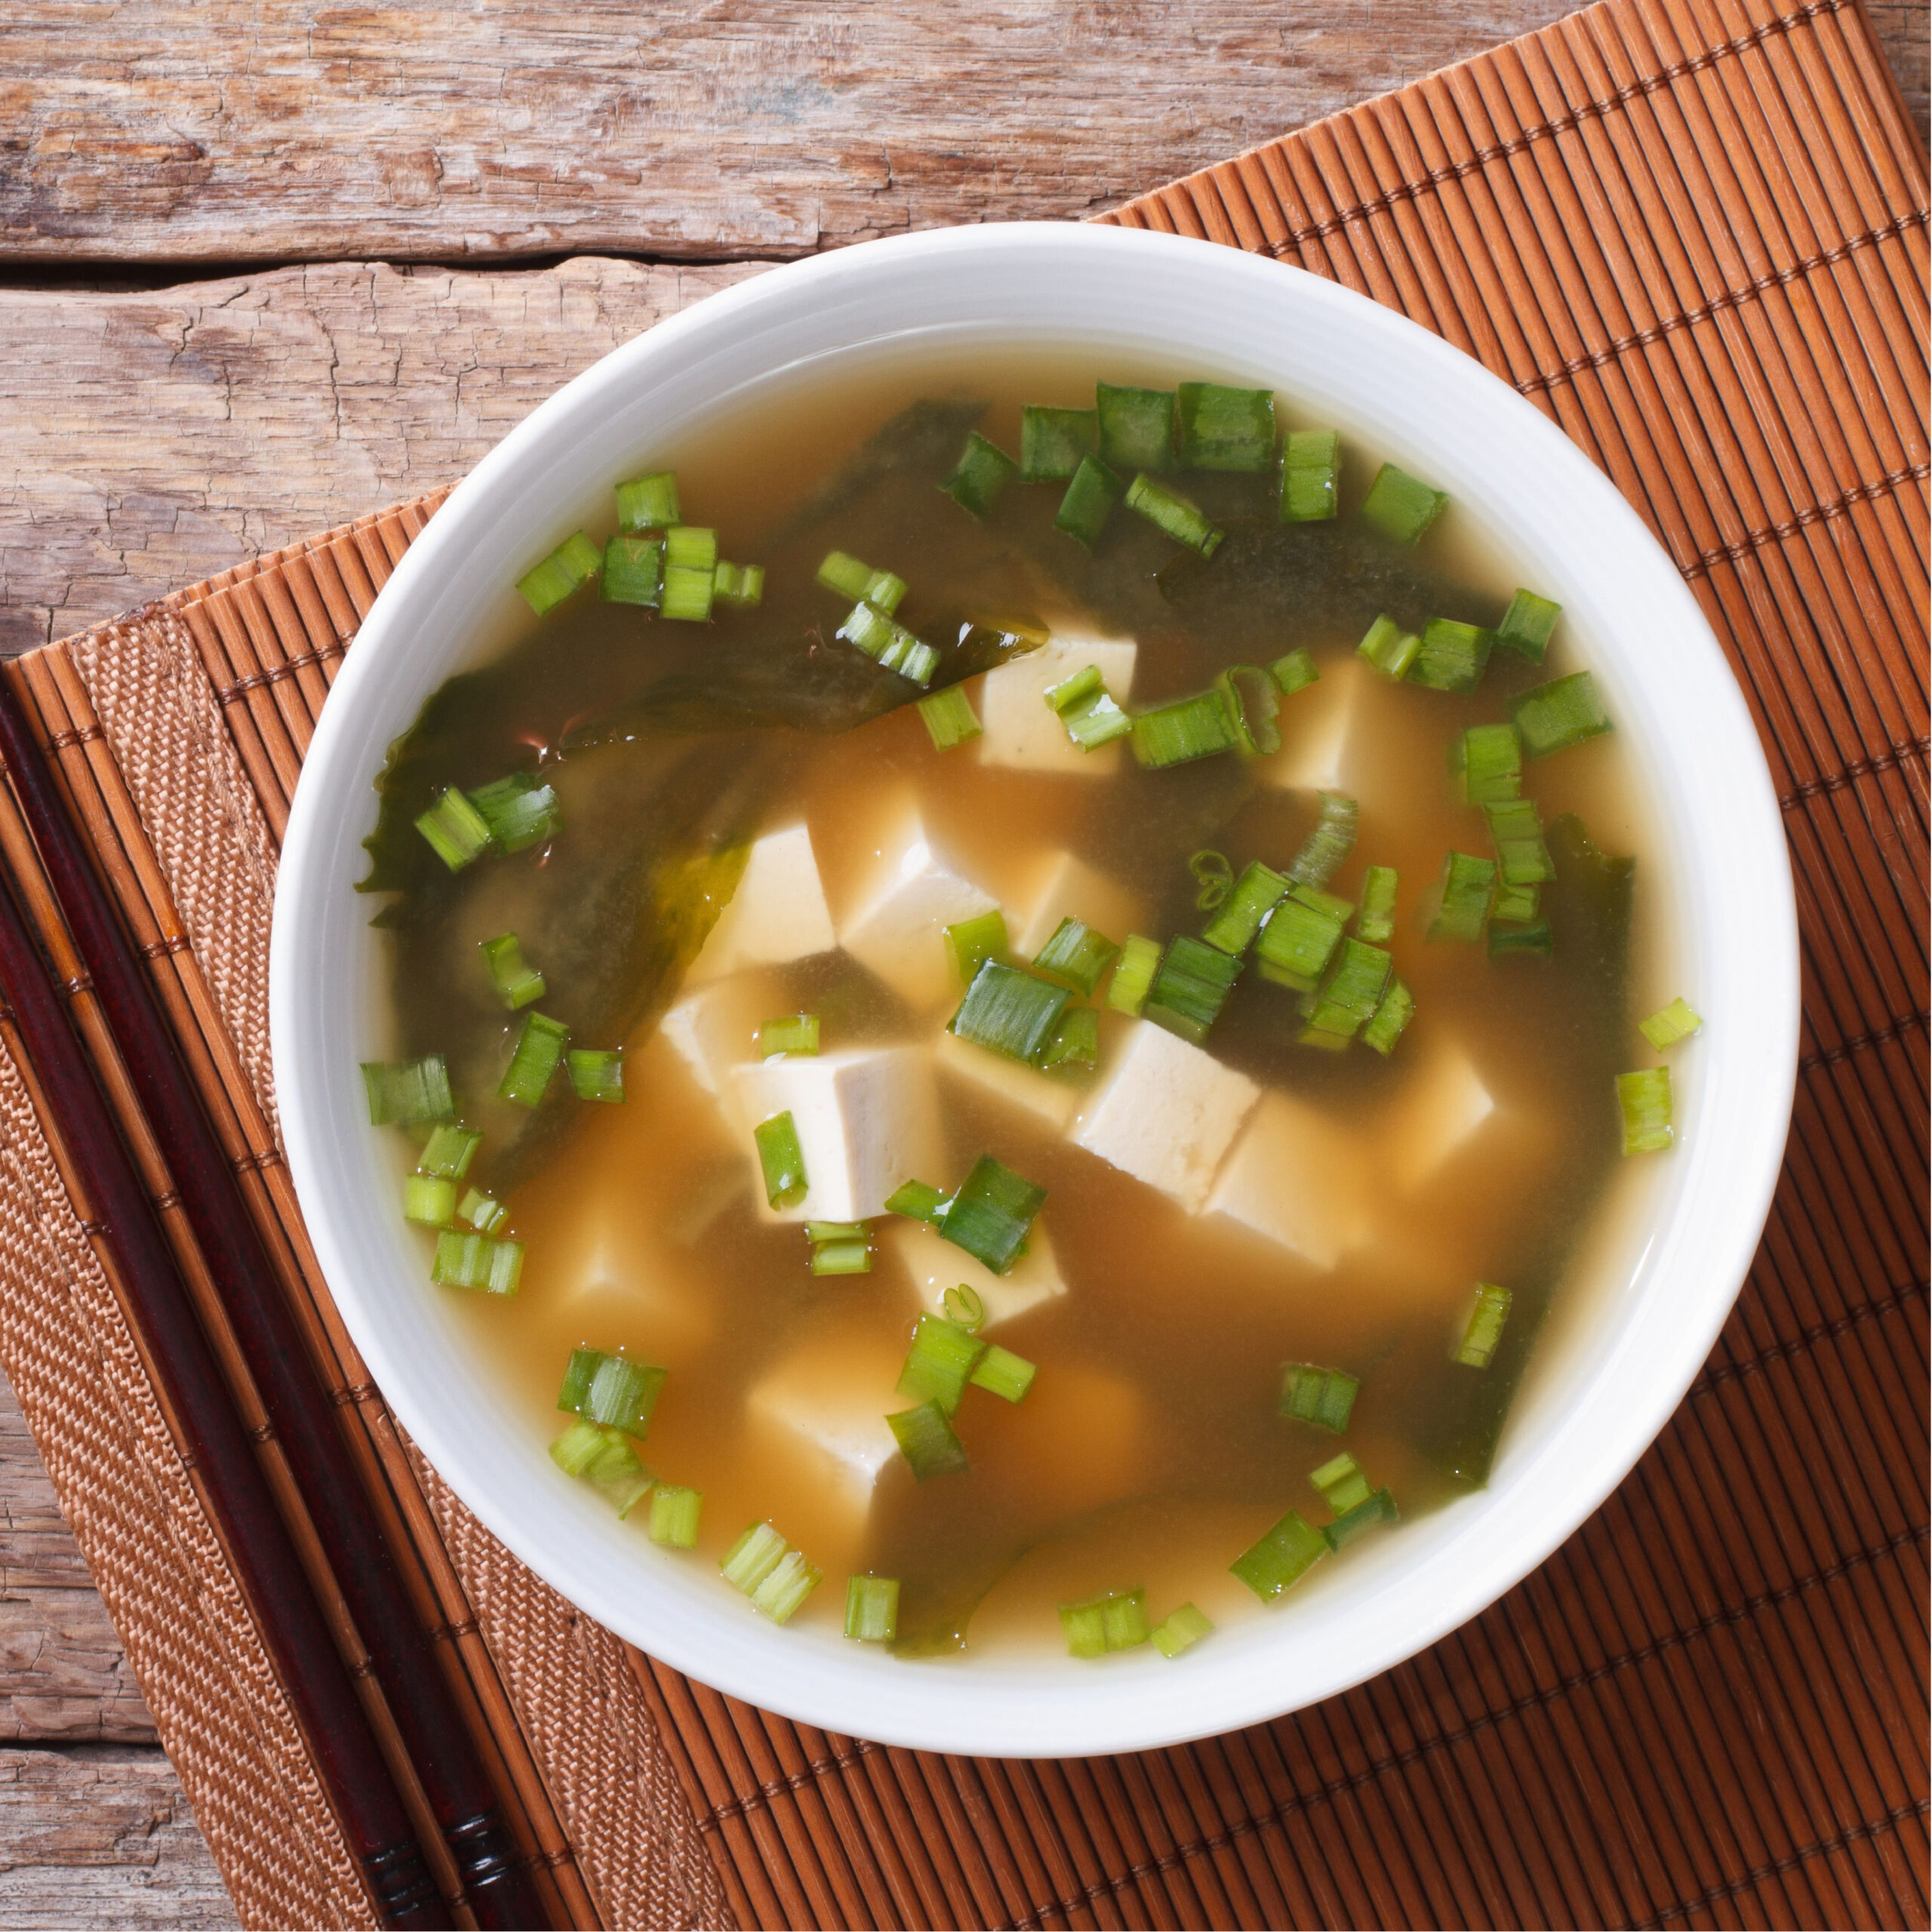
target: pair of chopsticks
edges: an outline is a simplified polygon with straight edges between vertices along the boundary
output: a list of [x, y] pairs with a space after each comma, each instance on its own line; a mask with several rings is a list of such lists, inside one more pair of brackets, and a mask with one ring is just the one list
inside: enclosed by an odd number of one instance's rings
[[[344, 1604], [477, 1925], [486, 1928], [539, 1927], [546, 1923], [420, 1619], [414, 1611], [306, 1343], [134, 951], [75, 829], [17, 694], [0, 677], [0, 758], [136, 1099], [155, 1134], [201, 1257], [332, 1574], [328, 1579]], [[89, 1200], [93, 1235], [186, 1439], [183, 1441], [346, 1836], [386, 1923], [400, 1928], [441, 1925], [449, 1915], [401, 1795], [242, 1423], [194, 1309], [193, 1299], [38, 946], [20, 881], [0, 888], [0, 989]]]

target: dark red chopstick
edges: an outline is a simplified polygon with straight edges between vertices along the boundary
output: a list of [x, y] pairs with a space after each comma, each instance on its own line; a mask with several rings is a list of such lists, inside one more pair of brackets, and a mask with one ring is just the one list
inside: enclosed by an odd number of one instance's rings
[[95, 872], [13, 689], [0, 677], [0, 751], [50, 881], [143, 1110], [156, 1132], [191, 1227], [395, 1721], [453, 1858], [474, 1916], [486, 1932], [547, 1924], [428, 1638], [411, 1607], [342, 1434], [340, 1414], [328, 1395], [186, 1068], [120, 920]]

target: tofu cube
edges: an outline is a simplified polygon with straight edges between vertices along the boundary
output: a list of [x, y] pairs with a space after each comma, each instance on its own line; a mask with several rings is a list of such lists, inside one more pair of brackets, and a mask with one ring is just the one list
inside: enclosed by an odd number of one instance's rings
[[962, 1040], [949, 1032], [940, 1033], [935, 1051], [936, 1062], [943, 1073], [980, 1094], [1030, 1113], [1049, 1126], [1064, 1132], [1088, 1089], [1063, 1075], [1041, 1072], [995, 1051]]
[[1284, 698], [1277, 721], [1283, 743], [1278, 752], [1254, 760], [1252, 769], [1262, 783], [1278, 789], [1334, 790], [1352, 794], [1361, 777], [1355, 737], [1369, 672], [1355, 660], [1349, 657], [1324, 669], [1315, 685]]
[[1057, 714], [1045, 703], [1045, 692], [1091, 663], [1099, 669], [1111, 697], [1124, 706], [1132, 685], [1138, 647], [1131, 640], [1106, 640], [1069, 635], [1054, 636], [1044, 645], [997, 667], [984, 677], [980, 703], [982, 733], [977, 742], [981, 762], [1044, 772], [1102, 775], [1118, 768], [1122, 746], [1118, 741], [1088, 752], [1074, 743]]
[[1278, 1091], [1264, 1094], [1229, 1157], [1209, 1200], [1210, 1211], [1223, 1214], [1280, 1245], [1316, 1269], [1332, 1271], [1343, 1254], [1364, 1240], [1368, 1229], [1368, 1192], [1365, 1158], [1353, 1134], [1312, 1107]]
[[1452, 1043], [1439, 1044], [1417, 1069], [1410, 1084], [1389, 1106], [1385, 1131], [1392, 1171], [1397, 1186], [1405, 1192], [1416, 1189], [1430, 1180], [1451, 1158], [1469, 1144], [1495, 1112], [1495, 1103], [1464, 1051]]
[[754, 967], [780, 964], [832, 949], [837, 943], [808, 829], [802, 823], [761, 835], [752, 844], [735, 892], [715, 924], [687, 976], [687, 984], [694, 985]]
[[949, 1242], [925, 1223], [894, 1218], [882, 1231], [882, 1245], [907, 1270], [923, 1309], [942, 1314], [946, 1290], [962, 1284], [977, 1293], [985, 1308], [986, 1332], [1067, 1291], [1044, 1226], [1037, 1221], [1029, 1234], [1026, 1251], [1004, 1276], [995, 1275], [967, 1252]]
[[783, 1112], [792, 1115], [804, 1161], [808, 1190], [803, 1201], [776, 1211], [768, 1207], [761, 1174], [756, 1181], [761, 1218], [791, 1223], [814, 1219], [846, 1221], [872, 1218], [882, 1213], [886, 1198], [909, 1178], [931, 1179], [944, 1169], [944, 1158], [931, 1054], [921, 1047], [857, 1049], [813, 1057], [781, 1057], [734, 1069], [731, 1077], [732, 1096], [749, 1159], [758, 1168], [751, 1131], [758, 1124]]
[[1202, 1050], [1148, 1021], [1136, 1022], [1107, 1079], [1078, 1115], [1072, 1138], [1077, 1144], [1179, 1201], [1191, 1214], [1204, 1208], [1221, 1162], [1260, 1095], [1257, 1084]]
[[850, 954], [916, 1008], [927, 1012], [960, 992], [943, 939], [945, 928], [995, 909], [993, 897], [950, 869], [937, 854], [915, 812], [909, 809], [896, 835], [881, 848], [880, 859], [839, 929], [839, 941]]
[[731, 1069], [758, 1060], [755, 1035], [760, 1024], [786, 1011], [776, 976], [766, 973], [747, 973], [710, 981], [686, 991], [661, 1017], [658, 1032], [702, 1090], [724, 1102]]
[[755, 1434], [773, 1453], [769, 1459], [808, 1499], [784, 1518], [787, 1527], [801, 1535], [809, 1525], [793, 1520], [811, 1501], [827, 1506], [814, 1513], [841, 1520], [817, 1527], [851, 1528], [869, 1512], [879, 1475], [897, 1454], [897, 1443], [884, 1417], [906, 1403], [894, 1391], [905, 1353], [904, 1342], [842, 1327], [808, 1343], [756, 1383], [747, 1397], [747, 1413]]
[[1118, 944], [1131, 932], [1140, 930], [1143, 909], [1138, 895], [1069, 853], [1060, 852], [1035, 866], [1020, 891], [1015, 894], [1008, 914], [1010, 940], [1016, 958], [1032, 961], [1066, 917], [1076, 917]]

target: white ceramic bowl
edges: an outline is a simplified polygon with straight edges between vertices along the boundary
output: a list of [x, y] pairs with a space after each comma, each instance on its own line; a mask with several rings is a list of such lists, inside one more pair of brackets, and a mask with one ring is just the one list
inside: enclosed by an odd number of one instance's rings
[[[1780, 811], [1746, 707], [1709, 628], [1668, 559], [1611, 485], [1538, 411], [1462, 354], [1383, 307], [1303, 272], [1204, 242], [1109, 228], [1032, 224], [944, 231], [860, 246], [776, 271], [713, 297], [609, 355], [537, 409], [461, 484], [385, 588], [330, 697], [294, 801], [275, 909], [270, 998], [280, 1112], [295, 1182], [321, 1262], [351, 1333], [397, 1414], [442, 1475], [505, 1545], [586, 1612], [659, 1658], [730, 1694], [823, 1727], [914, 1747], [1015, 1755], [1084, 1755], [1144, 1748], [1251, 1723], [1329, 1696], [1411, 1655], [1479, 1611], [1543, 1561], [1623, 1477], [1679, 1401], [1730, 1307], [1755, 1245], [1780, 1160], [1795, 1074], [1798, 990], [1794, 907]], [[1278, 389], [1375, 451], [1447, 487], [1532, 583], [1556, 597], [1645, 779], [1664, 849], [1644, 888], [1663, 891], [1673, 963], [1707, 1025], [1675, 1063], [1679, 1146], [1660, 1163], [1647, 1224], [1580, 1317], [1547, 1336], [1512, 1418], [1489, 1488], [1326, 1565], [1284, 1606], [1221, 1632], [1177, 1668], [1148, 1652], [1097, 1668], [1055, 1657], [955, 1665], [904, 1663], [821, 1629], [773, 1628], [724, 1590], [709, 1562], [669, 1558], [554, 1470], [458, 1337], [395, 1208], [392, 1152], [368, 1127], [356, 1063], [381, 1044], [374, 940], [352, 887], [374, 814], [370, 779], [427, 694], [505, 624], [511, 565], [600, 514], [613, 484], [683, 428], [782, 371], [886, 345], [986, 345], [1022, 340], [1188, 361]]]

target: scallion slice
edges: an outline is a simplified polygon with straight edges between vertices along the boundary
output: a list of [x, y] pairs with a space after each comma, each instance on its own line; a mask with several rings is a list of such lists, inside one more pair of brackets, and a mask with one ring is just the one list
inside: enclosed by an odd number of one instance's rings
[[1487, 1368], [1493, 1358], [1511, 1309], [1512, 1297], [1509, 1289], [1491, 1284], [1477, 1284], [1472, 1303], [1460, 1340], [1451, 1353], [1453, 1361], [1478, 1369]]
[[532, 1109], [538, 1105], [563, 1056], [569, 1029], [562, 1023], [537, 1013], [528, 1014], [498, 1091], [499, 1097]]
[[1361, 1035], [1365, 1044], [1386, 1058], [1392, 1051], [1415, 1011], [1414, 995], [1401, 980], [1392, 978], [1374, 1015]]
[[1107, 693], [1099, 669], [1090, 663], [1044, 692], [1044, 702], [1060, 717], [1074, 743], [1084, 750], [1091, 750], [1132, 731], [1132, 721]]
[[1143, 1012], [1146, 1019], [1197, 1044], [1207, 1036], [1241, 970], [1242, 961], [1192, 936], [1181, 935], [1172, 940], [1158, 966]]
[[1194, 852], [1188, 861], [1189, 870], [1199, 885], [1195, 903], [1198, 909], [1211, 912], [1224, 903], [1235, 882], [1233, 868], [1224, 854], [1210, 848]]
[[1009, 945], [1004, 916], [997, 908], [945, 928], [945, 943], [961, 984], [969, 986], [985, 962], [1004, 955]]
[[1033, 961], [1035, 970], [1069, 983], [1084, 997], [1091, 997], [1107, 969], [1120, 954], [1118, 946], [1076, 918], [1064, 918]]
[[695, 1548], [703, 1500], [702, 1492], [689, 1487], [660, 1485], [653, 1493], [648, 1527], [651, 1541], [666, 1547], [687, 1549]]
[[1275, 429], [1273, 395], [1269, 390], [1243, 389], [1208, 383], [1181, 383], [1177, 390], [1179, 457], [1183, 468], [1258, 474], [1268, 469], [1274, 455]]
[[963, 685], [952, 685], [918, 700], [916, 706], [936, 749], [943, 753], [980, 734], [983, 728]]
[[933, 1401], [949, 1417], [956, 1412], [969, 1377], [987, 1350], [987, 1344], [969, 1331], [939, 1316], [926, 1314], [920, 1315], [897, 1386], [897, 1392], [916, 1401]]
[[804, 1224], [808, 1241], [816, 1243], [851, 1239], [866, 1239], [869, 1238], [869, 1223], [864, 1221], [843, 1222], [811, 1220]]
[[1275, 660], [1269, 668], [1283, 695], [1290, 695], [1319, 681], [1319, 673], [1311, 654], [1304, 648], [1297, 648]]
[[408, 1177], [405, 1184], [404, 1218], [418, 1225], [441, 1227], [455, 1218], [457, 1195], [454, 1182], [442, 1177], [418, 1174]]
[[786, 1624], [823, 1580], [823, 1572], [796, 1549], [789, 1549], [777, 1565], [751, 1594], [753, 1607], [777, 1625]]
[[360, 1063], [372, 1124], [410, 1124], [452, 1120], [456, 1114], [445, 1063], [439, 1054], [410, 1062]]
[[1244, 746], [1251, 752], [1266, 756], [1279, 749], [1281, 740], [1275, 721], [1279, 709], [1280, 689], [1271, 672], [1259, 666], [1238, 664], [1223, 672], [1216, 683]]
[[886, 1211], [901, 1217], [937, 1225], [943, 1218], [947, 1198], [940, 1189], [915, 1179], [903, 1183], [888, 1198], [884, 1204]]
[[1492, 923], [1500, 921], [1524, 925], [1537, 919], [1540, 897], [1540, 887], [1536, 884], [1512, 885], [1499, 884], [1494, 902], [1491, 915]]
[[415, 827], [452, 872], [461, 870], [491, 848], [491, 829], [471, 800], [457, 788], [449, 787], [441, 792], [435, 805], [414, 820]]
[[764, 575], [763, 566], [738, 565], [721, 559], [713, 566], [713, 601], [734, 608], [755, 608], [761, 603]]
[[596, 574], [602, 562], [602, 552], [581, 529], [518, 580], [517, 589], [534, 612], [540, 617], [559, 605]]
[[1144, 1589], [1124, 1592], [1111, 1592], [1082, 1604], [1060, 1606], [1059, 1614], [1068, 1642], [1070, 1655], [1088, 1659], [1137, 1647], [1147, 1642], [1150, 1634]]
[[1011, 1403], [1018, 1403], [1026, 1394], [1037, 1372], [1036, 1364], [997, 1345], [989, 1345], [969, 1375], [970, 1382]]
[[1264, 1601], [1273, 1601], [1317, 1562], [1330, 1552], [1330, 1545], [1322, 1533], [1312, 1527], [1297, 1511], [1290, 1510], [1231, 1566], [1229, 1570]]
[[1288, 888], [1288, 878], [1256, 860], [1245, 866], [1232, 890], [1201, 935], [1207, 943], [1235, 958], [1241, 957]]
[[1541, 663], [1561, 608], [1558, 604], [1519, 587], [1494, 636], [1497, 645], [1514, 651], [1532, 663]]
[[1310, 1030], [1346, 1041], [1375, 1015], [1392, 974], [1392, 961], [1388, 952], [1353, 937], [1346, 937], [1318, 990], [1310, 1017]]
[[1255, 951], [1258, 972], [1272, 982], [1302, 992], [1312, 991], [1343, 937], [1345, 918], [1292, 889], [1275, 908], [1257, 938]]
[[977, 517], [984, 519], [1009, 481], [1020, 475], [1020, 466], [998, 447], [977, 432], [971, 432], [954, 472], [940, 487], [960, 505]]
[[894, 614], [908, 586], [903, 579], [891, 572], [876, 570], [846, 553], [835, 550], [829, 553], [817, 568], [817, 582], [853, 601], [866, 602], [888, 616]]
[[1121, 472], [1167, 472], [1173, 465], [1175, 392], [1098, 383], [1096, 389], [1100, 457], [1111, 466]]
[[523, 1244], [516, 1241], [492, 1238], [479, 1233], [466, 1234], [448, 1229], [438, 1235], [431, 1275], [433, 1281], [494, 1294], [512, 1295], [517, 1291], [524, 1254]]
[[616, 485], [616, 499], [620, 530], [626, 533], [667, 529], [680, 523], [681, 512], [675, 471], [653, 473]]
[[945, 1474], [964, 1472], [969, 1466], [965, 1452], [946, 1414], [937, 1403], [928, 1400], [912, 1408], [889, 1414], [885, 1417], [900, 1451], [919, 1482]]
[[1163, 954], [1160, 943], [1143, 936], [1131, 934], [1124, 943], [1121, 955], [1106, 992], [1106, 1004], [1112, 1010], [1137, 1017], [1142, 1011], [1152, 988]]
[[571, 1049], [565, 1054], [566, 1071], [574, 1094], [580, 1100], [622, 1104], [625, 1097], [621, 1050]]
[[514, 1011], [542, 998], [546, 989], [543, 974], [528, 966], [523, 956], [519, 937], [512, 931], [478, 943], [496, 989], [508, 1008]]
[[986, 1312], [983, 1298], [968, 1284], [962, 1283], [946, 1288], [942, 1297], [942, 1311], [947, 1319], [968, 1333], [975, 1333], [985, 1324]]
[[1394, 915], [1398, 876], [1395, 869], [1372, 865], [1365, 869], [1356, 929], [1358, 937], [1376, 945], [1386, 945], [1394, 935]]
[[1081, 1604], [1059, 1606], [1058, 1614], [1071, 1657], [1089, 1660], [1106, 1654], [1106, 1631], [1103, 1611], [1104, 1599], [1095, 1599]]
[[1180, 1604], [1151, 1632], [1151, 1641], [1164, 1657], [1171, 1660], [1178, 1657], [1212, 1632], [1215, 1627], [1211, 1620], [1190, 1601]]
[[861, 1641], [886, 1642], [896, 1638], [900, 1585], [898, 1580], [867, 1574], [848, 1577], [844, 1633], [848, 1638]]
[[666, 567], [712, 571], [718, 561], [717, 532], [712, 528], [677, 525], [669, 528], [665, 534]]
[[719, 1564], [725, 1580], [750, 1596], [776, 1570], [790, 1546], [786, 1538], [767, 1521], [751, 1524], [732, 1544]]
[[1701, 1017], [1679, 995], [1663, 1008], [1639, 1023], [1639, 1029], [1653, 1048], [1661, 1051], [1697, 1033], [1703, 1024]]
[[1337, 516], [1339, 474], [1339, 435], [1333, 430], [1289, 431], [1284, 438], [1279, 513], [1282, 521], [1324, 521]]
[[1241, 740], [1224, 697], [1218, 690], [1211, 690], [1132, 716], [1132, 743], [1137, 761], [1146, 768], [1160, 769], [1221, 752], [1240, 749]]
[[1352, 797], [1324, 790], [1318, 793], [1318, 820], [1287, 869], [1288, 878], [1297, 884], [1324, 888], [1354, 848], [1358, 816], [1358, 804]]
[[800, 1014], [777, 1017], [761, 1022], [756, 1031], [755, 1043], [761, 1060], [782, 1054], [816, 1055], [820, 1051], [820, 1018], [817, 1014]]
[[1350, 1454], [1345, 1450], [1311, 1472], [1309, 1479], [1334, 1515], [1340, 1516], [1373, 1494], [1372, 1487]]
[[532, 774], [515, 774], [485, 785], [469, 793], [469, 800], [488, 826], [491, 837], [504, 853], [512, 854], [547, 841], [562, 829], [561, 814], [555, 791]]
[[795, 1124], [789, 1109], [769, 1118], [754, 1128], [754, 1137], [769, 1204], [775, 1210], [787, 1210], [806, 1198], [808, 1182]]
[[1392, 682], [1404, 679], [1420, 648], [1420, 639], [1415, 634], [1406, 632], [1392, 618], [1384, 614], [1376, 619], [1356, 648], [1356, 654]]
[[1511, 716], [1521, 736], [1524, 751], [1530, 758], [1541, 757], [1569, 747], [1613, 728], [1587, 671], [1577, 672], [1532, 688], [1511, 700]]
[[601, 565], [600, 594], [602, 601], [656, 609], [660, 605], [663, 588], [664, 546], [661, 537], [617, 534], [607, 540]]
[[1398, 1520], [1398, 1512], [1390, 1491], [1385, 1487], [1377, 1490], [1337, 1517], [1335, 1521], [1324, 1527], [1321, 1534], [1331, 1549], [1339, 1552], [1364, 1531]]
[[1025, 481], [1063, 479], [1073, 475], [1083, 459], [1098, 449], [1098, 421], [1096, 411], [1027, 405], [1021, 408], [1020, 475]]
[[549, 1448], [551, 1459], [567, 1473], [587, 1481], [610, 1502], [621, 1519], [654, 1487], [654, 1478], [623, 1435], [581, 1419], [572, 1423]]
[[1539, 918], [1521, 923], [1504, 923], [1493, 915], [1487, 931], [1487, 950], [1491, 958], [1515, 955], [1545, 958], [1554, 955], [1553, 932], [1547, 920]]
[[1278, 1409], [1281, 1414], [1340, 1435], [1346, 1431], [1359, 1386], [1358, 1379], [1342, 1371], [1305, 1363], [1290, 1363], [1284, 1366]]
[[937, 663], [937, 654], [894, 619], [868, 602], [857, 604], [835, 634], [890, 669], [895, 669], [914, 683], [927, 684]]
[[1091, 1007], [1070, 1008], [1063, 1015], [1036, 1063], [1044, 1069], [1063, 1066], [1095, 1066], [1098, 1057], [1098, 1013]]
[[1533, 799], [1521, 798], [1484, 804], [1484, 809], [1500, 864], [1500, 882], [1506, 885], [1536, 885], [1553, 879], [1555, 872], [1543, 836], [1540, 814]]
[[507, 1218], [507, 1212], [503, 1204], [472, 1187], [466, 1190], [457, 1210], [457, 1217], [481, 1234], [494, 1234]]
[[1522, 756], [1521, 740], [1515, 727], [1510, 724], [1488, 724], [1470, 727], [1452, 742], [1451, 767], [1464, 798], [1472, 805], [1497, 803], [1515, 799], [1520, 793]]
[[1211, 558], [1222, 542], [1224, 533], [1214, 525], [1196, 506], [1143, 472], [1137, 474], [1128, 486], [1124, 500], [1128, 508], [1146, 518], [1171, 537], [1206, 558]]
[[1482, 939], [1497, 869], [1496, 861], [1452, 851], [1446, 857], [1440, 887], [1440, 906], [1428, 925], [1426, 937], [1431, 941], [1445, 938], [1472, 942]]
[[1493, 634], [1482, 627], [1448, 619], [1432, 618], [1426, 626], [1407, 673], [1409, 682], [1454, 694], [1473, 691], [1482, 681], [1494, 641]]
[[666, 565], [660, 612], [664, 619], [676, 621], [700, 623], [709, 621], [715, 593], [715, 565], [700, 567]]
[[665, 1369], [620, 1354], [580, 1346], [573, 1350], [555, 1406], [641, 1440], [646, 1435], [667, 1374]]
[[1409, 475], [1389, 463], [1384, 463], [1378, 472], [1364, 501], [1361, 513], [1364, 521], [1394, 543], [1411, 545], [1436, 521], [1449, 500], [1446, 494]]
[[1619, 1074], [1615, 1081], [1623, 1128], [1623, 1152], [1626, 1155], [1667, 1149], [1674, 1140], [1670, 1069], [1662, 1067]]
[[1050, 983], [1027, 971], [989, 958], [982, 964], [949, 1023], [949, 1030], [959, 1038], [1019, 1060], [1032, 1062], [1044, 1049], [1072, 997], [1066, 988]]
[[1054, 518], [1055, 527], [1091, 549], [1097, 544], [1115, 506], [1123, 500], [1126, 488], [1121, 478], [1097, 457], [1090, 453], [1082, 457], [1072, 474]]
[[988, 1155], [982, 1155], [947, 1207], [939, 1230], [944, 1238], [973, 1255], [996, 1275], [1007, 1272], [1023, 1249], [1048, 1192]]
[[418, 1174], [457, 1181], [463, 1180], [483, 1137], [481, 1132], [468, 1129], [451, 1122], [440, 1122], [434, 1126], [418, 1158], [416, 1171]]

